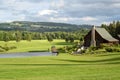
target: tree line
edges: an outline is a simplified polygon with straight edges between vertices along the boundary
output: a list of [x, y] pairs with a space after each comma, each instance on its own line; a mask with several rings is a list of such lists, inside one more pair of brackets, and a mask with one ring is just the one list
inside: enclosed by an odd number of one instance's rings
[[117, 39], [118, 39], [118, 35], [120, 35], [120, 21], [114, 21], [108, 25], [104, 24], [101, 25], [101, 27], [106, 29], [111, 35]]
[[48, 32], [61, 31], [68, 32], [75, 31], [82, 28], [87, 28], [88, 29], [92, 27], [92, 25], [78, 25], [74, 24], [62, 23], [48, 22], [37, 22], [23, 21], [12, 21], [14, 22], [6, 23], [0, 23], [0, 30], [7, 31], [17, 31], [15, 30], [23, 31], [38, 32]]
[[67, 42], [74, 42], [74, 40], [82, 40], [84, 35], [89, 31], [84, 29], [79, 29], [81, 30], [70, 32], [63, 32], [59, 31], [55, 32], [35, 32], [21, 31], [0, 31], [0, 41], [5, 41], [6, 42], [14, 40], [17, 42], [20, 42], [21, 40], [25, 40], [29, 41], [34, 40], [45, 40], [46, 39], [51, 42], [52, 41], [54, 40], [52, 39], [63, 39]]

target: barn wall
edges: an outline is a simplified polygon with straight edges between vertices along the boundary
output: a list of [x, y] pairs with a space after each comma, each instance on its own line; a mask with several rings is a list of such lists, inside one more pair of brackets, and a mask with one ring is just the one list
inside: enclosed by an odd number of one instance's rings
[[[95, 31], [95, 34], [96, 46], [100, 46], [101, 43], [109, 43], [109, 42], [101, 37], [97, 31]], [[91, 44], [91, 30], [84, 38], [84, 45], [85, 47], [89, 47]]]
[[91, 42], [91, 30], [84, 38], [84, 45], [85, 47], [89, 47]]

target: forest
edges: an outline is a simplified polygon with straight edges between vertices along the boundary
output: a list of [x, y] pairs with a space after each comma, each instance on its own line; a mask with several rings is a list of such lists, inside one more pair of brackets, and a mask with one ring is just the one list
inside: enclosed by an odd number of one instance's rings
[[107, 25], [106, 24], [102, 24], [101, 27], [106, 29], [114, 38], [119, 39], [118, 35], [120, 35], [120, 21], [113, 21], [113, 22]]
[[72, 39], [77, 40], [83, 39], [84, 35], [86, 35], [89, 30], [83, 29], [79, 29], [81, 30], [69, 32], [63, 32], [59, 31], [53, 32], [35, 32], [21, 31], [0, 31], [0, 40], [3, 41], [7, 42], [9, 41], [16, 40], [14, 41], [18, 42], [22, 40], [26, 40], [28, 41], [35, 40], [43, 40], [47, 39], [51, 41], [54, 39], [65, 39], [67, 42], [68, 39]]

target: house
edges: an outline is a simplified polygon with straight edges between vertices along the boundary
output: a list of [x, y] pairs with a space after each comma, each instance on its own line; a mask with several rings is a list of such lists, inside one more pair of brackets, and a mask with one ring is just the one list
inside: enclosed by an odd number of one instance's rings
[[91, 29], [93, 30], [90, 30], [86, 36], [84, 38], [84, 46], [86, 47], [95, 46], [93, 47], [100, 46], [100, 44], [104, 43], [113, 44], [118, 44], [119, 42], [120, 41], [114, 38], [103, 28], [95, 28], [95, 26]]

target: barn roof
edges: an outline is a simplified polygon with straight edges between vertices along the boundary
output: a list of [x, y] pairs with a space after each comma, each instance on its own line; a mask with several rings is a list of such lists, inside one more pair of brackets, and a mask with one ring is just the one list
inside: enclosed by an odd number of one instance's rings
[[119, 41], [118, 40], [114, 38], [103, 28], [95, 28], [95, 29], [99, 34], [100, 36], [106, 40], [111, 42], [115, 41]]
[[120, 38], [120, 35], [117, 36]]

